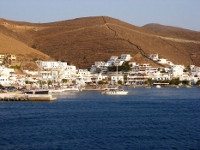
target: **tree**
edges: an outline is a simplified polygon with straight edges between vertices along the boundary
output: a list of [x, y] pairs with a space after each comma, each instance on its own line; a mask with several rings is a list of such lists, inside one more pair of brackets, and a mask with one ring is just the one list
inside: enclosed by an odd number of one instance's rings
[[[126, 72], [131, 70], [131, 66], [129, 65], [129, 61], [124, 61], [126, 62], [122, 62], [124, 63], [120, 66], [118, 66], [118, 71], [122, 71]], [[117, 71], [117, 66], [112, 66], [108, 67], [108, 70], [111, 72]]]
[[146, 84], [152, 85], [154, 82], [150, 77], [146, 82]]
[[196, 85], [200, 85], [200, 81], [199, 79], [196, 83]]
[[53, 82], [50, 80], [47, 81], [48, 85], [52, 85]]
[[75, 84], [76, 84], [76, 80], [73, 80], [72, 83]]
[[108, 69], [110, 72], [115, 72], [117, 70], [116, 67], [117, 66], [109, 66]]
[[122, 84], [122, 81], [120, 80], [118, 80], [118, 84]]
[[0, 89], [4, 88], [3, 87], [0, 83]]
[[104, 81], [102, 80], [97, 82], [99, 83], [97, 84], [102, 84], [100, 85], [104, 84]]
[[170, 85], [179, 85], [181, 82], [179, 78], [175, 78], [170, 81]]
[[14, 66], [9, 67], [15, 69], [20, 70], [21, 66], [16, 65]]
[[184, 80], [183, 79], [182, 84], [187, 85], [189, 85], [189, 81], [188, 80]]
[[66, 79], [62, 79], [62, 83], [67, 83], [69, 81]]
[[126, 62], [123, 62], [122, 66], [119, 66], [119, 71], [123, 71], [126, 72], [130, 70], [131, 70], [131, 66], [129, 65], [129, 61], [124, 61]]
[[39, 84], [42, 85], [46, 84], [46, 81], [42, 80], [39, 80]]

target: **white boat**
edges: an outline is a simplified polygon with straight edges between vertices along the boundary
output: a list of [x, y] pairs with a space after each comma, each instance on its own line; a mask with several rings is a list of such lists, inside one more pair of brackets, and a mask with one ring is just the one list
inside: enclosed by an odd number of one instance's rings
[[49, 92], [52, 93], [60, 93], [65, 91], [62, 89], [50, 89]]
[[160, 85], [156, 85], [156, 88], [161, 88], [161, 86]]
[[129, 92], [122, 89], [114, 88], [104, 88], [106, 89], [102, 90], [102, 94], [113, 95], [127, 95], [128, 93]]
[[[127, 95], [128, 93], [129, 92], [122, 89], [119, 89], [118, 87], [118, 83], [116, 88], [105, 88], [102, 92], [102, 94], [111, 95]], [[118, 74], [118, 64], [117, 66], [117, 76]]]
[[80, 91], [80, 88], [73, 86], [70, 86], [62, 89], [65, 91]]

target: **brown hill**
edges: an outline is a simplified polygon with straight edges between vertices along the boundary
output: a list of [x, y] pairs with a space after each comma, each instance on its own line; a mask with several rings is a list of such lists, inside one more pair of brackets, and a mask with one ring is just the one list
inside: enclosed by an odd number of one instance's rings
[[194, 64], [200, 66], [200, 32], [197, 32], [179, 28], [162, 26], [157, 24], [150, 24], [143, 27], [139, 27], [108, 17], [100, 16], [102, 17], [88, 17], [65, 21], [56, 22], [40, 24], [36, 24], [23, 22], [17, 22], [0, 19], [0, 32], [10, 37], [25, 43], [30, 47], [37, 49], [46, 54], [58, 60], [63, 60], [82, 68], [88, 68], [96, 61], [105, 61], [113, 55], [119, 56], [122, 54], [131, 54], [133, 57], [132, 61], [136, 61], [140, 63], [148, 63], [155, 65], [152, 61], [147, 58], [147, 54], [158, 53], [160, 57], [166, 58], [177, 64], [189, 65]]
[[17, 59], [17, 61], [11, 65], [17, 65], [22, 67], [20, 68], [34, 70], [38, 69], [35, 63], [35, 60], [39, 59], [44, 60], [54, 60], [45, 54], [29, 47], [25, 44], [21, 42], [7, 36], [1, 33], [0, 34], [0, 54], [12, 54], [16, 55]]

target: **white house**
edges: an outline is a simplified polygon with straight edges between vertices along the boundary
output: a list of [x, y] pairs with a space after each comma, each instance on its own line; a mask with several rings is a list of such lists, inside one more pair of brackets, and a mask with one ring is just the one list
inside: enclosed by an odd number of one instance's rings
[[117, 81], [122, 81], [123, 84], [124, 82], [124, 76], [119, 74], [117, 75], [113, 75], [109, 76], [111, 77], [111, 84], [117, 84], [119, 82]]
[[96, 63], [95, 61], [95, 66], [98, 68], [103, 68], [101, 67], [105, 66], [106, 62], [101, 61], [97, 61]]
[[198, 67], [194, 65], [190, 65], [191, 72], [190, 70], [190, 72], [192, 76], [199, 76], [200, 78], [200, 67]]
[[63, 79], [68, 79], [68, 80], [72, 79], [73, 80], [75, 78], [76, 74], [77, 71], [75, 66], [67, 66], [67, 68], [61, 71], [60, 71], [59, 75], [60, 77], [58, 78]]
[[159, 57], [158, 58], [158, 54], [151, 54], [147, 57], [153, 60], [154, 61], [158, 61]]
[[38, 75], [38, 71], [35, 71], [23, 70], [23, 74], [24, 73], [28, 75]]
[[6, 76], [0, 76], [0, 84], [3, 86], [10, 85], [10, 82], [8, 78], [10, 77]]
[[80, 76], [87, 76], [92, 74], [86, 69], [79, 69], [77, 75]]
[[130, 61], [132, 58], [130, 54], [122, 54], [120, 58], [121, 61]]
[[137, 65], [136, 62], [129, 62], [129, 65], [132, 67]]
[[116, 66], [123, 66], [121, 65], [125, 62], [123, 60], [119, 59], [115, 61], [113, 65]]
[[40, 68], [41, 69], [51, 69], [66, 68], [67, 66], [67, 62], [53, 61], [42, 61], [38, 60], [40, 61], [36, 61], [36, 63]]
[[127, 84], [132, 85], [140, 85], [145, 84], [145, 83], [148, 79], [150, 77], [143, 75], [139, 75], [130, 73], [130, 74], [127, 75]]
[[171, 73], [172, 77], [179, 77], [183, 75], [183, 71], [185, 67], [182, 65], [174, 65], [172, 66], [171, 67]]
[[115, 61], [118, 59], [118, 56], [111, 56], [111, 57], [105, 64], [105, 66], [114, 66]]
[[[52, 80], [57, 81], [57, 75], [56, 77], [55, 72], [53, 73], [50, 71], [39, 71], [39, 75], [41, 80], [45, 81]], [[58, 73], [57, 72], [57, 74], [58, 74]], [[53, 76], [54, 76], [54, 77], [53, 78]]]
[[168, 60], [163, 58], [161, 58], [156, 61], [160, 64], [168, 64]]
[[3, 76], [7, 77], [12, 76], [13, 73], [14, 75], [14, 69], [12, 68], [8, 68], [4, 66], [0, 66], [0, 76]]

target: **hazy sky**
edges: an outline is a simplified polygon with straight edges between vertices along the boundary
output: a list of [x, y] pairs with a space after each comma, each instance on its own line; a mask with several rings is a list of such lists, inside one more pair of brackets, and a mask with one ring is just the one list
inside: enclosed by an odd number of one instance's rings
[[200, 0], [0, 0], [0, 18], [9, 19], [7, 20], [24, 21], [38, 23], [66, 20], [83, 17], [90, 16], [109, 16], [129, 23], [138, 26], [142, 26], [149, 23], [158, 23], [164, 25], [176, 26], [193, 30], [200, 31]]

